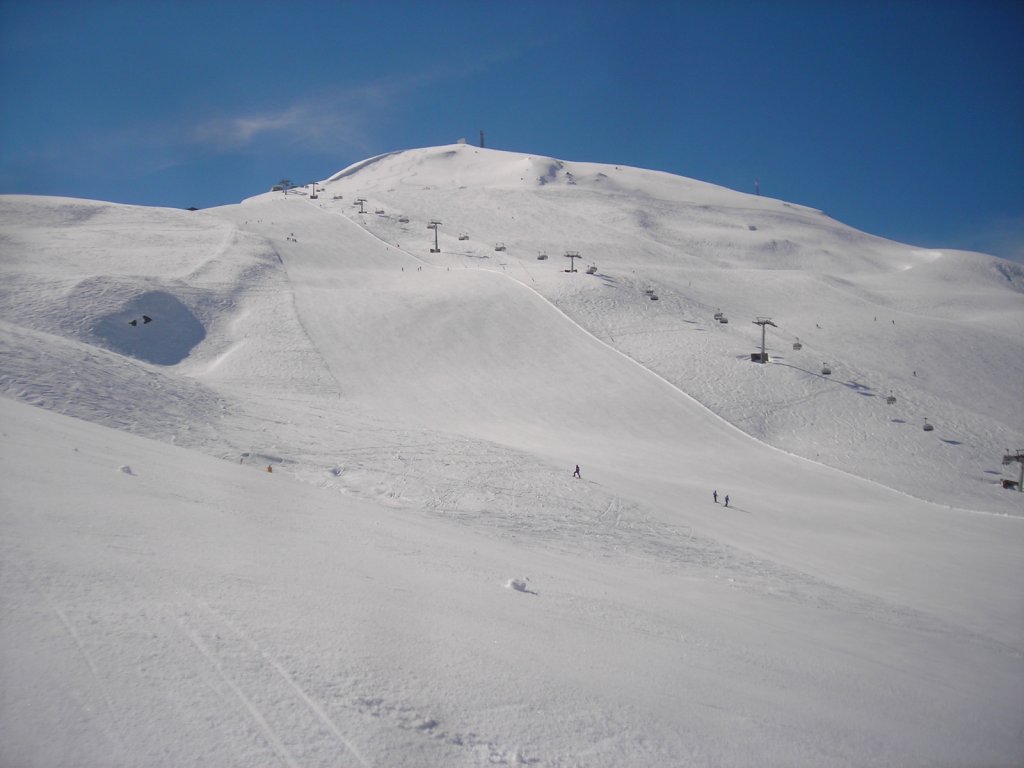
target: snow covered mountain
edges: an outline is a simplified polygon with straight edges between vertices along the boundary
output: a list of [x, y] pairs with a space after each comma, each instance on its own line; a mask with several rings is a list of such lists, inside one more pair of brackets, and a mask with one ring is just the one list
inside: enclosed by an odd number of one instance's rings
[[[818, 211], [654, 171], [536, 157], [460, 145], [392, 153], [358, 163], [316, 184], [198, 213], [53, 198], [0, 197], [0, 389], [4, 396], [4, 546], [5, 624], [0, 758], [28, 764], [176, 764], [214, 760], [305, 765], [443, 765], [506, 762], [575, 765], [770, 764], [1014, 764], [1022, 755], [1024, 496], [1000, 487], [1019, 467], [1000, 464], [1004, 453], [1024, 447], [1024, 268], [983, 254], [922, 250], [857, 232]], [[46, 647], [46, 685], [28, 650], [55, 632], [65, 638]], [[227, 700], [234, 706], [230, 735], [207, 725]], [[765, 327], [768, 364], [753, 363]], [[166, 734], [145, 724], [174, 715]], [[26, 704], [48, 711], [40, 722], [25, 715]], [[71, 684], [79, 709], [61, 704]]]

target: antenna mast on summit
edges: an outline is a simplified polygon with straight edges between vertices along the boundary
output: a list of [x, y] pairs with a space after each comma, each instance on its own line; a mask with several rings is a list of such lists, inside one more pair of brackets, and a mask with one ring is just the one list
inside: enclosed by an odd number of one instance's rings
[[480, 137], [479, 144], [480, 148], [485, 148], [484, 132], [482, 128], [480, 131]]

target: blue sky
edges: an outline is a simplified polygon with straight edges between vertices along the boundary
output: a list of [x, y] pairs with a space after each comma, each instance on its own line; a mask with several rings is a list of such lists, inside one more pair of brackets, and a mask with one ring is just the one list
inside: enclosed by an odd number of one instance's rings
[[923, 246], [967, 248], [1024, 261], [1024, 4], [1018, 0], [919, 1], [601, 2], [458, 2], [178, 1], [119, 2], [0, 0], [0, 193], [48, 194], [177, 207], [234, 203], [286, 177], [299, 183], [325, 177], [355, 161], [391, 150], [476, 140], [485, 129], [488, 146], [567, 159], [622, 164], [667, 171], [751, 192], [758, 178], [762, 194], [812, 206], [867, 232]]

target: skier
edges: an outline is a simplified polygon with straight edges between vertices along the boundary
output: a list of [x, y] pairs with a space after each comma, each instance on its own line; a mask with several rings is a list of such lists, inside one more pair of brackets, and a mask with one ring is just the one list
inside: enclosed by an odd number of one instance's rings
[[581, 480], [580, 468], [578, 464], [575, 466], [575, 470], [573, 476], [576, 478], [580, 478]]
[[727, 508], [729, 505], [729, 497], [727, 493], [724, 498], [724, 506]]
[[713, 490], [713, 497], [714, 503], [718, 504], [718, 497], [717, 490]]

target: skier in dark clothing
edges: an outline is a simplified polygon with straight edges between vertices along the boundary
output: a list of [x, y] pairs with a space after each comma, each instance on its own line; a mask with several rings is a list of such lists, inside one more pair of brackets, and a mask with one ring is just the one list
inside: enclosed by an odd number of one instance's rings
[[578, 464], [575, 466], [575, 470], [573, 476], [576, 478], [581, 478], [580, 469], [579, 465]]
[[714, 503], [718, 504], [718, 497], [717, 490], [713, 490], [713, 497]]
[[724, 506], [727, 507], [729, 506], [729, 498], [728, 494], [727, 494], [724, 499]]

